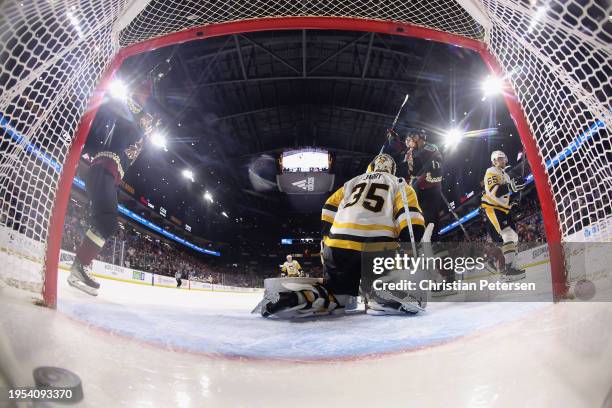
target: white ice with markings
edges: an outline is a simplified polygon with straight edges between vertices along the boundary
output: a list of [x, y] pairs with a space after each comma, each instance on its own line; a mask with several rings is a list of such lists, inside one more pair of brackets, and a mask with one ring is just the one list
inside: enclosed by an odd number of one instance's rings
[[262, 294], [192, 291], [146, 286], [101, 279], [100, 296], [94, 298], [79, 292], [65, 284], [66, 272], [61, 271], [58, 311], [33, 306], [24, 293], [11, 288], [0, 289], [2, 340], [0, 355], [19, 385], [29, 385], [33, 368], [48, 365], [67, 368], [81, 376], [86, 397], [81, 406], [167, 406], [311, 406], [319, 401], [334, 401], [335, 406], [355, 404], [447, 406], [552, 406], [602, 406], [612, 384], [612, 305], [608, 303], [430, 303], [427, 313], [412, 317], [396, 316], [380, 317], [361, 314], [290, 322], [268, 320], [249, 313]]

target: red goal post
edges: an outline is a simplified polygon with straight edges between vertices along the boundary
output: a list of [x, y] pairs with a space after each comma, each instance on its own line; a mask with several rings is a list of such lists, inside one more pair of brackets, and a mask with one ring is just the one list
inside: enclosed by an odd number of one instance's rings
[[[544, 219], [551, 260], [553, 292], [558, 299], [567, 291], [567, 277], [562, 242], [575, 232], [569, 224], [573, 216], [564, 202], [566, 176], [548, 165], [590, 121], [601, 120], [604, 125], [600, 139], [609, 141], [606, 84], [596, 68], [584, 78], [572, 74], [564, 60], [549, 68], [536, 46], [537, 41], [522, 37], [507, 26], [513, 21], [521, 29], [529, 29], [531, 21], [544, 25], [545, 34], [569, 39], [594, 52], [605, 62], [611, 51], [602, 45], [608, 36], [605, 24], [593, 29], [593, 35], [584, 37], [567, 24], [564, 12], [538, 17], [538, 9], [511, 0], [477, 3], [476, 18], [455, 2], [436, 2], [450, 5], [448, 13], [407, 2], [395, 2], [395, 14], [355, 1], [347, 1], [332, 7], [330, 2], [308, 1], [303, 3], [329, 5], [313, 11], [294, 10], [291, 2], [273, 1], [268, 2], [254, 1], [245, 6], [244, 13], [230, 16], [211, 2], [202, 2], [188, 15], [179, 1], [137, 1], [127, 6], [122, 2], [112, 2], [116, 9], [99, 4], [82, 14], [91, 16], [95, 23], [74, 21], [79, 11], [62, 2], [46, 8], [47, 14], [22, 12], [16, 2], [5, 16], [17, 16], [22, 28], [5, 17], [0, 26], [6, 28], [0, 40], [0, 57], [9, 62], [7, 72], [0, 77], [0, 102], [5, 156], [0, 161], [0, 196], [8, 210], [0, 225], [25, 236], [26, 249], [12, 254], [8, 261], [16, 267], [5, 281], [35, 291], [42, 289], [44, 303], [52, 307], [56, 305], [58, 264], [64, 218], [77, 165], [91, 125], [109, 82], [127, 57], [173, 44], [232, 34], [270, 30], [325, 29], [374, 32], [419, 38], [465, 47], [478, 52], [494, 75], [505, 78], [505, 101], [517, 127], [533, 172]], [[43, 24], [47, 19], [56, 20], [54, 12], [75, 25], [67, 39], [61, 37], [51, 48], [44, 35], [59, 28]], [[24, 262], [34, 264], [41, 259], [40, 286], [20, 282]], [[21, 208], [40, 209], [42, 214], [16, 228], [17, 209], [23, 200]], [[549, 122], [568, 134], [565, 140], [550, 140]], [[551, 91], [551, 103], [539, 102], [536, 91]], [[15, 170], [9, 166], [14, 165], [28, 176], [14, 181]], [[570, 173], [590, 166], [586, 157]], [[595, 211], [595, 223], [605, 219], [606, 214]], [[600, 145], [588, 152], [600, 159]], [[575, 124], [574, 115], [582, 114], [585, 123]], [[43, 169], [50, 161], [57, 164], [55, 171]], [[566, 113], [552, 112], [563, 104], [569, 109]], [[603, 227], [599, 236], [607, 240], [610, 232]], [[523, 56], [520, 72], [516, 73], [517, 57]], [[57, 49], [61, 56], [44, 53], [50, 48]], [[216, 15], [197, 12], [215, 9]], [[61, 65], [82, 62], [84, 67]], [[23, 50], [31, 56], [22, 63]], [[416, 14], [409, 13], [413, 7], [421, 7]], [[37, 44], [36, 36], [47, 44]], [[78, 24], [87, 24], [87, 28], [78, 28]]]

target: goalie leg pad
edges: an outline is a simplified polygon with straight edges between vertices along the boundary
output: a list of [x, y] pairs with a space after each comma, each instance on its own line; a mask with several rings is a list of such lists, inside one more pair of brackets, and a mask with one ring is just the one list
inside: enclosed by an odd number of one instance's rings
[[332, 293], [316, 279], [302, 278], [295, 278], [293, 279], [275, 279], [275, 282], [266, 285], [266, 292], [260, 307], [260, 312], [263, 317], [274, 317], [284, 319], [297, 318], [332, 314], [343, 313], [344, 309], [344, 305], [350, 302], [350, 296], [337, 296]]

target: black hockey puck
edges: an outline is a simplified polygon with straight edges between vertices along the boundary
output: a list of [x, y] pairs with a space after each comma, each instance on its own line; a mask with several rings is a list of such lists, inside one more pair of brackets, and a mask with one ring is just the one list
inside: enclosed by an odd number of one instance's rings
[[582, 279], [576, 283], [574, 290], [575, 294], [578, 299], [586, 301], [591, 299], [594, 297], [596, 290], [594, 283], [591, 281], [586, 279]]
[[34, 370], [33, 375], [37, 389], [53, 389], [71, 391], [63, 393], [62, 402], [68, 402], [72, 403], [77, 402], [83, 399], [83, 392], [81, 380], [78, 375], [68, 370], [57, 367], [39, 367]]

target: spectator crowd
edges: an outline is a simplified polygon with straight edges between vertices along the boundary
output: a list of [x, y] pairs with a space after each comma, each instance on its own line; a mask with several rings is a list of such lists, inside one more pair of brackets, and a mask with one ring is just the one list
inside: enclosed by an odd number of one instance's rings
[[[101, 261], [138, 270], [174, 277], [178, 271], [184, 279], [191, 279], [213, 284], [248, 287], [262, 287], [264, 278], [280, 276], [279, 258], [283, 261], [286, 254], [292, 254], [303, 265], [305, 276], [322, 277], [323, 273], [318, 254], [318, 240], [303, 240], [299, 238], [314, 236], [314, 231], [304, 231], [297, 225], [283, 225], [286, 234], [293, 230], [295, 239], [292, 245], [281, 245], [280, 241], [274, 248], [268, 246], [262, 241], [249, 244], [245, 242], [240, 248], [228, 248], [231, 263], [214, 258], [209, 255], [200, 255], [168, 240], [159, 237], [142, 229], [138, 229], [129, 222], [122, 221], [118, 232], [114, 238], [108, 240], [100, 256]], [[520, 244], [530, 245], [546, 241], [542, 215], [537, 200], [524, 200], [518, 213], [516, 224]], [[62, 249], [75, 253], [88, 226], [84, 206], [74, 201], [70, 204], [66, 217], [62, 242]], [[488, 240], [482, 221], [477, 220], [466, 227], [473, 241], [480, 242]], [[446, 239], [463, 241], [462, 232], [457, 230]]]
[[[178, 271], [184, 279], [191, 279], [213, 284], [220, 284], [231, 286], [251, 287], [256, 285], [261, 287], [263, 280], [254, 278], [253, 273], [245, 273], [239, 269], [238, 265], [225, 265], [214, 260], [206, 261], [202, 258], [209, 255], [198, 256], [190, 254], [176, 244], [135, 229], [130, 223], [122, 222], [119, 230], [115, 237], [107, 241], [98, 259], [104, 262], [138, 270], [174, 277]], [[75, 253], [88, 226], [81, 207], [71, 202], [66, 216], [62, 241], [62, 249]]]

